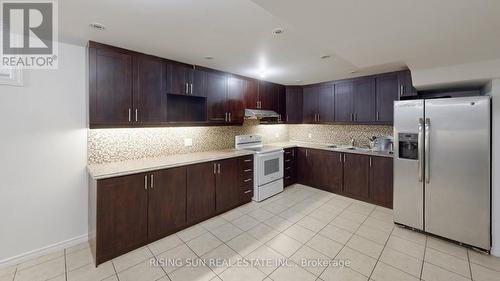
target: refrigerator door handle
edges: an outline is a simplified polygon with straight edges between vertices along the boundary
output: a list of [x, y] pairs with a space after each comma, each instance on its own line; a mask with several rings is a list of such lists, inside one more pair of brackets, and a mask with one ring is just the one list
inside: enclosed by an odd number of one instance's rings
[[424, 146], [425, 152], [425, 180], [427, 184], [430, 183], [430, 118], [426, 118], [425, 121], [425, 142]]
[[424, 158], [423, 151], [424, 142], [423, 137], [424, 136], [423, 131], [424, 122], [423, 118], [419, 118], [418, 131], [418, 168], [419, 182], [423, 181]]

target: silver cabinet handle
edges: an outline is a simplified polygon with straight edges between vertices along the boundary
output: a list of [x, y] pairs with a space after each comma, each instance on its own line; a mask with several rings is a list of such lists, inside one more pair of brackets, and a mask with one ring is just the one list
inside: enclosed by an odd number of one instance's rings
[[286, 122], [289, 122], [289, 116], [290, 115], [286, 114]]
[[293, 167], [286, 167], [285, 170], [289, 170]]
[[244, 183], [248, 182], [252, 180], [250, 177], [249, 179], [245, 179], [244, 182]]
[[146, 174], [144, 177], [144, 187], [146, 191], [148, 189], [147, 185], [148, 181], [147, 177], [148, 178]]
[[306, 148], [305, 152], [305, 156], [308, 157], [308, 150]]
[[231, 122], [231, 112], [229, 112], [228, 115], [229, 122]]
[[136, 107], [135, 112], [135, 122], [138, 122], [138, 110]]
[[426, 118], [425, 121], [425, 142], [424, 146], [425, 152], [425, 177], [426, 183], [430, 183], [430, 135], [430, 118]]
[[343, 155], [344, 161], [345, 164], [346, 162], [346, 154]]
[[369, 167], [372, 167], [372, 157], [369, 157]]
[[247, 194], [252, 192], [251, 188], [250, 190], [245, 191], [244, 194]]
[[379, 119], [379, 111], [377, 111], [376, 114], [376, 121], [379, 121], [380, 117]]
[[245, 159], [244, 162], [251, 162], [253, 160], [251, 159]]
[[189, 94], [188, 87], [188, 83], [186, 83], [185, 86], [185, 93], [188, 94]]
[[192, 95], [193, 93], [193, 83], [191, 83], [190, 86], [190, 91]]
[[404, 86], [402, 83], [400, 86], [400, 96], [403, 96], [404, 94]]
[[153, 189], [154, 187], [154, 176], [155, 175], [151, 174], [150, 179], [150, 188]]
[[318, 112], [318, 121], [320, 121], [320, 114]]
[[423, 118], [419, 118], [418, 129], [418, 174], [419, 182], [423, 182], [423, 173], [424, 161], [423, 148], [424, 144], [423, 135], [424, 137], [423, 130], [424, 122]]
[[244, 170], [244, 172], [251, 172], [253, 170], [251, 169], [248, 169]]
[[214, 169], [213, 173], [216, 174], [216, 163], [212, 164], [214, 165]]
[[218, 167], [218, 174], [222, 173], [221, 172], [221, 167], [219, 162]]
[[131, 108], [129, 108], [128, 111], [128, 121], [131, 122]]
[[290, 176], [286, 176], [285, 179], [290, 179], [292, 177]]
[[229, 121], [228, 120], [228, 115], [226, 111], [225, 113], [225, 122]]
[[285, 162], [290, 162], [292, 160], [290, 159], [286, 159]]
[[342, 154], [339, 154], [339, 158], [341, 164], [342, 162]]

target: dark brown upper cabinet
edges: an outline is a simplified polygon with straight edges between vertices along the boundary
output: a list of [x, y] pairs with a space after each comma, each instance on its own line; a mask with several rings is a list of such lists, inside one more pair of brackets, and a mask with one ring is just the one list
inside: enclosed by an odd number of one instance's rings
[[260, 105], [259, 104], [259, 109], [268, 110], [272, 110], [278, 112], [279, 110], [279, 85], [269, 82], [260, 80], [258, 84], [259, 101]]
[[111, 47], [97, 43], [89, 42], [89, 119], [91, 127], [97, 127], [101, 126], [108, 127], [118, 127], [130, 125], [133, 121], [133, 65], [133, 54], [126, 50]]
[[334, 85], [335, 91], [334, 113], [336, 122], [354, 122], [353, 103], [353, 97], [354, 93], [353, 86], [353, 81], [346, 81], [344, 82], [339, 82]]
[[298, 124], [302, 123], [303, 97], [303, 92], [302, 87], [296, 86], [290, 86], [286, 88], [285, 99], [286, 99], [285, 104], [285, 122], [289, 124]]
[[228, 80], [227, 109], [229, 122], [235, 124], [242, 124], [244, 121], [244, 97], [246, 89], [248, 89], [248, 80], [244, 78], [234, 75], [229, 75]]
[[376, 117], [375, 107], [376, 107], [375, 83], [375, 79], [370, 77], [371, 78], [360, 78], [354, 80], [354, 99], [353, 104], [354, 122], [363, 123], [369, 123], [375, 121]]
[[394, 101], [399, 100], [398, 83], [398, 73], [383, 75], [376, 77], [376, 122], [385, 123], [393, 123]]
[[250, 78], [246, 78], [246, 83], [244, 95], [244, 108], [251, 109], [258, 109], [260, 104], [259, 97], [258, 88], [259, 88], [258, 84], [258, 80]]
[[160, 58], [144, 55], [136, 55], [134, 58], [134, 66], [133, 71], [134, 75], [133, 110], [134, 121], [143, 124], [152, 124], [167, 122], [167, 94], [166, 90], [167, 86], [167, 67], [165, 61]]
[[319, 87], [318, 94], [318, 100], [317, 105], [318, 103], [317, 116], [317, 122], [326, 123], [330, 122], [334, 122], [335, 115], [334, 114], [334, 87], [331, 85], [323, 85]]
[[208, 122], [219, 122], [221, 123], [228, 122], [227, 99], [227, 74], [220, 72], [206, 71], [206, 86], [207, 108]]
[[171, 62], [168, 66], [170, 75], [168, 78], [169, 83], [168, 92], [170, 94], [184, 95], [200, 97], [205, 97], [205, 81], [206, 77], [204, 71], [196, 69], [194, 66], [176, 62]]
[[303, 123], [315, 123], [317, 122], [318, 100], [319, 90], [319, 86], [315, 85], [311, 85], [313, 86], [307, 86], [303, 88]]
[[399, 97], [404, 98], [409, 97], [413, 97], [418, 95], [417, 91], [413, 86], [412, 82], [411, 73], [409, 70], [405, 70], [407, 71], [402, 71], [398, 73], [399, 89]]

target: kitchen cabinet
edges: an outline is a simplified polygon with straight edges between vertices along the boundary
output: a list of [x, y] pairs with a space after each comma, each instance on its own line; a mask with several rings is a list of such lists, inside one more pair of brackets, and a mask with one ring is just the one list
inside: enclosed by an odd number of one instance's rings
[[302, 87], [296, 86], [287, 86], [285, 92], [285, 100], [286, 98], [285, 105], [285, 122], [289, 124], [298, 124], [302, 123], [302, 112], [303, 96]]
[[328, 155], [324, 161], [326, 168], [326, 174], [328, 178], [326, 187], [327, 186], [326, 190], [334, 193], [341, 194], [343, 190], [343, 184], [344, 186], [343, 177], [344, 170], [343, 159], [343, 154], [339, 152], [327, 151]]
[[318, 96], [319, 94], [319, 87], [317, 86], [306, 86], [303, 90], [303, 123], [315, 123], [317, 120]]
[[335, 117], [334, 112], [334, 89], [332, 85], [321, 85], [318, 90], [317, 115], [317, 122], [333, 122]]
[[90, 127], [96, 127], [100, 126], [109, 127], [117, 127], [126, 126], [132, 123], [133, 93], [133, 66], [133, 54], [126, 50], [110, 47], [96, 43], [89, 44], [89, 111]]
[[353, 106], [354, 122], [363, 123], [369, 123], [375, 121], [376, 117], [375, 107], [376, 107], [375, 80], [375, 79], [371, 77], [369, 78], [361, 78], [355, 79], [353, 84], [354, 94]]
[[227, 92], [227, 77], [224, 73], [218, 72], [213, 72], [211, 71], [206, 73], [206, 81], [207, 113], [209, 122], [219, 122], [223, 123], [228, 122], [228, 114], [227, 107], [228, 109], [227, 99], [228, 101]]
[[216, 162], [207, 162], [205, 163], [195, 164], [187, 167], [187, 222], [190, 224], [198, 222], [214, 215], [216, 211], [216, 205], [215, 196], [216, 188], [215, 186]]
[[134, 64], [133, 73], [135, 82], [134, 84], [133, 99], [134, 121], [143, 124], [152, 124], [166, 122], [167, 120], [167, 66], [164, 60], [160, 58], [144, 55], [136, 55], [134, 58]]
[[360, 199], [368, 199], [369, 197], [370, 169], [369, 164], [369, 157], [365, 155], [346, 153], [344, 153], [344, 179], [343, 192], [355, 198]]
[[254, 164], [253, 155], [247, 155], [249, 156], [239, 157], [238, 160], [239, 178], [240, 194], [239, 199], [240, 197], [239, 203], [242, 204], [248, 203], [252, 200], [254, 189]]
[[246, 78], [244, 97], [244, 108], [251, 109], [259, 109], [259, 104], [260, 104], [259, 100], [258, 85], [258, 80], [250, 78]]
[[393, 200], [393, 158], [370, 156], [370, 197], [373, 202], [374, 203], [388, 208], [392, 208]]
[[168, 64], [169, 71], [169, 75], [168, 79], [169, 83], [168, 92], [170, 94], [185, 95], [202, 97], [205, 96], [205, 75], [204, 71], [196, 69], [194, 66], [186, 64], [176, 62], [172, 62]]
[[405, 70], [407, 71], [402, 71], [398, 73], [399, 91], [399, 95], [401, 98], [414, 97], [418, 95], [417, 91], [413, 86], [412, 82], [411, 73], [409, 70]]
[[259, 90], [258, 88], [259, 98], [259, 109], [268, 110], [272, 110], [278, 113], [279, 109], [279, 104], [280, 86], [276, 84], [269, 82], [260, 80], [258, 84]]
[[217, 169], [215, 179], [215, 184], [216, 188], [215, 192], [216, 196], [216, 211], [219, 212], [228, 210], [238, 205], [240, 201], [240, 190], [239, 181], [238, 162], [238, 158], [231, 158], [215, 162]]
[[394, 101], [399, 100], [398, 89], [398, 73], [383, 75], [376, 77], [376, 122], [392, 124], [393, 123], [394, 107]]
[[286, 187], [295, 184], [297, 181], [297, 148], [287, 148], [285, 149], [284, 150], [284, 187]]
[[96, 257], [96, 263], [99, 264], [103, 262], [146, 244], [148, 240], [148, 191], [145, 182], [146, 174], [133, 175], [101, 180], [98, 182], [97, 195], [97, 200], [92, 203], [97, 205], [92, 212], [96, 217], [90, 219], [96, 219], [94, 231], [98, 242], [95, 253]]
[[300, 183], [331, 192], [339, 193], [342, 191], [343, 181], [343, 161], [341, 153], [327, 150], [304, 148], [299, 148], [299, 154], [297, 167], [298, 181]]
[[312, 159], [311, 159], [308, 154], [308, 150], [309, 149], [301, 147], [297, 148], [297, 179], [298, 183], [314, 187], [312, 175], [313, 165]]
[[235, 75], [231, 75], [228, 79], [227, 109], [229, 122], [235, 124], [242, 124], [244, 121], [244, 97], [245, 91], [248, 86], [247, 80], [241, 77]]
[[354, 93], [353, 92], [353, 81], [346, 81], [344, 82], [339, 82], [334, 85], [335, 90], [334, 91], [334, 113], [336, 122], [350, 122], [354, 121], [353, 116], [353, 101], [354, 103], [353, 97]]
[[172, 168], [149, 173], [148, 183], [148, 240], [153, 241], [164, 237], [180, 229], [186, 225], [186, 167]]

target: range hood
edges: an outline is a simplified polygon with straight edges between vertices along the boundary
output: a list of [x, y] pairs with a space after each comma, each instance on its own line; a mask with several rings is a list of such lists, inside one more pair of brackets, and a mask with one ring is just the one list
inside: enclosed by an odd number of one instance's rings
[[254, 119], [273, 118], [279, 118], [279, 114], [277, 112], [270, 110], [249, 109], [248, 109], [245, 109], [245, 119]]

